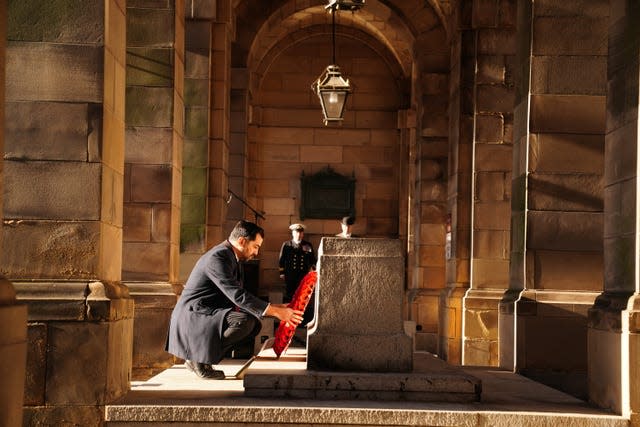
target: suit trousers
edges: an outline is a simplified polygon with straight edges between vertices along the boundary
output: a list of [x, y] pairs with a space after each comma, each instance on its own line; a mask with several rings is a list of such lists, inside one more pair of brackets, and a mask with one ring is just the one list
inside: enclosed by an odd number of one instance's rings
[[223, 328], [223, 339], [222, 337], [223, 354], [225, 354], [235, 346], [253, 333], [257, 326], [258, 320], [253, 316], [245, 312], [232, 310], [225, 317]]

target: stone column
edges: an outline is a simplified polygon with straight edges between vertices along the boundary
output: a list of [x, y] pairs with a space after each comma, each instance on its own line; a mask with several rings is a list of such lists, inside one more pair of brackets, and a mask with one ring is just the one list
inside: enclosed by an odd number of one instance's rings
[[466, 44], [462, 45], [464, 59], [462, 73], [468, 76], [470, 86], [463, 93], [473, 97], [473, 104], [467, 106], [472, 119], [470, 132], [473, 139], [471, 173], [470, 252], [469, 289], [463, 298], [462, 345], [462, 364], [469, 365], [498, 366], [498, 306], [504, 291], [508, 286], [511, 197], [512, 141], [514, 92], [513, 83], [513, 60], [515, 52], [515, 6], [510, 2], [495, 2], [490, 5], [474, 3], [464, 14], [471, 21], [464, 24], [471, 27], [465, 30]]
[[133, 378], [138, 379], [146, 378], [173, 364], [174, 358], [164, 351], [169, 320], [176, 298], [173, 287], [177, 286], [179, 273], [179, 244], [182, 184], [183, 129], [190, 130], [199, 117], [194, 118], [189, 110], [184, 111], [184, 68], [185, 5], [182, 0], [151, 3], [146, 1], [128, 0], [127, 5], [127, 62], [125, 171], [123, 257], [122, 276], [136, 302], [133, 357]]
[[[229, 186], [230, 118], [231, 68], [231, 56], [233, 36], [232, 13], [231, 0], [216, 1], [216, 19], [212, 26], [211, 81], [212, 86], [210, 103], [211, 107], [209, 122], [209, 168], [207, 194], [207, 247], [211, 247], [227, 237], [234, 224], [227, 223], [227, 199]], [[248, 202], [254, 206], [253, 200]]]
[[[425, 64], [425, 68], [430, 72], [419, 72], [417, 64], [414, 71], [415, 81], [412, 86], [418, 94], [413, 95], [423, 100], [424, 104], [418, 117], [409, 116], [413, 122], [399, 123], [404, 138], [409, 140], [409, 152], [405, 159], [409, 173], [408, 185], [409, 193], [400, 196], [399, 200], [407, 200], [413, 204], [409, 206], [408, 285], [408, 301], [410, 305], [410, 319], [416, 323], [415, 350], [438, 352], [438, 307], [441, 292], [445, 287], [445, 232], [447, 213], [446, 166], [447, 162], [447, 118], [446, 103], [442, 102], [448, 91], [448, 76], [431, 64]], [[400, 218], [405, 217], [401, 211]]]
[[609, 24], [607, 115], [605, 145], [604, 208], [604, 291], [597, 299], [589, 313], [588, 332], [588, 380], [589, 400], [602, 407], [630, 417], [632, 426], [640, 425], [640, 320], [640, 254], [638, 250], [640, 242], [640, 210], [638, 168], [640, 164], [638, 132], [639, 124], [638, 118], [640, 73], [640, 35], [636, 25], [640, 17], [640, 8], [636, 1], [614, 0], [611, 4]]
[[[127, 55], [126, 126], [123, 273], [123, 280], [176, 282], [178, 276], [179, 236], [181, 177], [184, 105], [183, 97], [184, 75], [184, 5], [182, 0], [164, 2], [163, 7], [149, 7], [147, 1], [127, 1]], [[191, 124], [187, 115], [187, 125]]]
[[[249, 194], [249, 175], [247, 170], [248, 158], [248, 142], [249, 88], [249, 73], [247, 68], [239, 67], [231, 69], [231, 73], [234, 77], [231, 81], [230, 96], [229, 154], [228, 169], [229, 188], [237, 195]], [[227, 210], [225, 230], [234, 226], [237, 221], [246, 218], [256, 220], [252, 212], [247, 212], [245, 217], [245, 206], [237, 199], [231, 198]], [[251, 193], [254, 197], [259, 192], [254, 187]]]
[[320, 280], [316, 293], [316, 312], [315, 323], [307, 338], [307, 367], [312, 370], [329, 370], [383, 372], [406, 372], [412, 369], [413, 351], [411, 339], [404, 331], [402, 308], [404, 281], [404, 268], [403, 249], [400, 240], [351, 238], [323, 238], [318, 249], [319, 260], [318, 269]]
[[425, 289], [424, 275], [420, 249], [422, 241], [432, 236], [437, 229], [430, 229], [421, 224], [421, 205], [419, 197], [420, 187], [421, 168], [418, 132], [418, 118], [415, 110], [404, 110], [399, 112], [398, 121], [398, 126], [400, 130], [401, 158], [400, 182], [402, 191], [399, 198], [400, 202], [400, 238], [406, 246], [407, 284], [405, 318], [410, 319], [414, 341], [414, 350], [429, 351], [437, 354], [437, 310], [439, 290]]
[[6, 92], [5, 169], [4, 229], [1, 265], [5, 274], [14, 281], [18, 299], [29, 305], [28, 352], [25, 396], [24, 425], [54, 425], [63, 419], [72, 424], [101, 426], [105, 404], [128, 391], [131, 365], [133, 303], [126, 288], [119, 281], [121, 272], [124, 129], [125, 23], [124, 0], [88, 1], [71, 8], [68, 1], [27, 1], [9, 2], [7, 35]]
[[446, 288], [440, 293], [440, 308], [438, 316], [438, 354], [444, 359], [453, 364], [460, 364], [462, 360], [462, 299], [469, 285], [470, 277], [471, 173], [472, 161], [474, 100], [473, 96], [475, 80], [474, 75], [467, 71], [475, 68], [476, 35], [469, 22], [459, 19], [460, 10], [456, 10], [451, 22], [460, 22], [452, 42], [451, 57], [451, 86], [449, 98], [449, 128], [450, 142], [449, 147], [447, 213], [445, 242]]
[[27, 342], [27, 305], [16, 303], [15, 291], [11, 282], [0, 277], [0, 321], [3, 327], [0, 333], [0, 358], [3, 362], [0, 366], [0, 373], [3, 379], [3, 386], [0, 390], [0, 424], [8, 427], [21, 426], [24, 397]]
[[[559, 8], [553, 2], [518, 1], [518, 57], [516, 63], [516, 101], [514, 127], [514, 155], [510, 282], [509, 290], [501, 305], [501, 367], [515, 369], [526, 376], [586, 399], [587, 361], [587, 311], [602, 285], [602, 242], [603, 208], [602, 184], [605, 111], [606, 33], [609, 5], [606, 1], [599, 2], [567, 1]], [[555, 355], [551, 362], [548, 356], [550, 352]]]
[[[208, 168], [209, 158], [209, 134], [211, 95], [212, 86], [210, 65], [212, 44], [212, 23], [209, 17], [188, 14], [185, 29], [185, 109], [186, 123], [183, 156], [183, 169], [182, 212], [180, 230], [180, 281], [184, 283], [196, 261], [206, 250]], [[184, 6], [189, 10], [192, 5], [192, 1], [187, 1]]]
[[[2, 326], [0, 333], [0, 376], [3, 380], [3, 385], [0, 389], [0, 425], [11, 427], [21, 426], [24, 394], [27, 342], [27, 306], [16, 302], [15, 290], [11, 282], [0, 276], [0, 322]], [[0, 55], [0, 152], [4, 152], [4, 92], [5, 70], [6, 28], [6, 2], [0, 0]], [[3, 177], [3, 162], [0, 158], [0, 184]], [[0, 191], [0, 208], [2, 205], [2, 191]], [[2, 240], [0, 229], [0, 243]]]

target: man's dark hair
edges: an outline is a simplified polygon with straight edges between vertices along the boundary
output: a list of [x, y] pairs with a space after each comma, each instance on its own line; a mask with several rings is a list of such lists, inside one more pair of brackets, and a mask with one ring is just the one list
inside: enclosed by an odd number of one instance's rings
[[254, 241], [259, 233], [261, 237], [264, 238], [264, 232], [263, 228], [252, 222], [241, 220], [236, 223], [229, 236], [229, 241], [237, 241], [241, 236], [250, 241]]

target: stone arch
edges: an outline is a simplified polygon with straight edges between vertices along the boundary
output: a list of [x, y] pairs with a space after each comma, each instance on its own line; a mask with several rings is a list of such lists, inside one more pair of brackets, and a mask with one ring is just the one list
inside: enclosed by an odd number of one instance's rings
[[[425, 1], [411, 0], [400, 2], [381, 0], [369, 0], [365, 7], [355, 13], [341, 12], [337, 15], [337, 38], [355, 40], [376, 50], [393, 72], [403, 96], [399, 113], [399, 127], [410, 126], [412, 130], [403, 133], [403, 144], [412, 144], [446, 140], [448, 136], [448, 79], [450, 54], [449, 3], [436, 0]], [[247, 116], [247, 153], [251, 153], [253, 140], [263, 121], [265, 110], [261, 108], [264, 100], [260, 98], [259, 88], [268, 69], [288, 47], [331, 33], [331, 16], [324, 8], [326, 1], [316, 0], [302, 3], [291, 0], [255, 3], [239, 0], [233, 4], [235, 36], [232, 45], [232, 67], [248, 76], [246, 88]], [[420, 166], [425, 159], [418, 154], [416, 158], [403, 160], [409, 164], [416, 163], [416, 169], [403, 171], [404, 192], [417, 192], [409, 197], [416, 205], [405, 209], [402, 227], [420, 222], [420, 189], [407, 185]], [[256, 188], [250, 184], [247, 188], [249, 200], [255, 200]], [[308, 88], [317, 75], [308, 81]], [[305, 96], [314, 96], [309, 89]], [[318, 67], [316, 74], [322, 71], [323, 67]], [[338, 50], [338, 63], [342, 66]]]
[[[411, 48], [413, 37], [406, 26], [396, 23], [401, 21], [391, 20], [389, 25], [385, 20], [390, 18], [392, 12], [388, 9], [372, 11], [368, 10], [368, 6], [354, 13], [344, 12], [336, 13], [336, 25], [344, 31], [344, 27], [358, 29], [376, 39], [395, 57], [395, 61], [401, 66], [405, 75], [411, 73], [411, 63], [412, 59]], [[299, 11], [286, 17], [276, 14], [271, 16], [257, 34], [249, 51], [248, 64], [262, 62], [262, 58], [270, 52], [273, 46], [292, 33], [302, 30], [311, 33], [315, 32], [312, 28], [322, 24], [331, 25], [331, 15], [322, 7], [318, 6]]]
[[[278, 43], [274, 44], [269, 51], [264, 54], [259, 64], [254, 67], [250, 67], [251, 73], [251, 77], [250, 88], [252, 93], [256, 93], [261, 83], [262, 78], [269, 68], [285, 50], [291, 46], [313, 38], [326, 40], [331, 34], [331, 25], [316, 25], [289, 34]], [[400, 63], [396, 61], [397, 57], [385, 47], [388, 47], [380, 43], [380, 40], [356, 28], [350, 27], [337, 27], [336, 32], [337, 46], [349, 39], [359, 42], [375, 51], [382, 59], [391, 72], [399, 88], [404, 91], [408, 90], [406, 83], [410, 76], [405, 71]], [[319, 57], [330, 57], [328, 48], [326, 51], [318, 52]], [[338, 66], [341, 61], [339, 49], [337, 57]], [[318, 74], [325, 68], [318, 68], [317, 73]], [[259, 100], [254, 100], [259, 103]], [[308, 83], [311, 85], [312, 81]]]
[[[436, 31], [443, 33], [446, 46], [450, 38], [447, 12], [449, 5], [438, 0], [409, 0], [398, 3], [386, 0], [369, 0], [364, 8], [354, 13], [340, 13], [339, 18], [351, 21], [349, 25], [362, 27], [363, 30], [381, 39], [398, 58], [406, 72], [410, 69], [415, 53], [414, 41], [427, 38]], [[257, 48], [254, 43], [280, 39], [283, 33], [291, 32], [293, 27], [299, 29], [326, 20], [328, 15], [324, 9], [325, 1], [313, 0], [305, 4], [291, 0], [255, 3], [247, 0], [238, 0], [235, 4], [236, 28], [243, 28], [238, 34], [234, 46], [234, 66], [245, 67], [250, 61], [250, 55], [260, 51], [269, 51], [267, 47]]]
[[[264, 246], [261, 282], [270, 285], [277, 284], [277, 257], [280, 244], [290, 237], [287, 227], [290, 222], [299, 220], [299, 182], [301, 173], [310, 174], [329, 166], [338, 173], [356, 177], [356, 212], [360, 235], [393, 237], [398, 235], [400, 180], [398, 164], [402, 161], [398, 125], [398, 111], [407, 107], [409, 97], [404, 83], [406, 76], [395, 56], [376, 38], [353, 26], [339, 26], [336, 33], [344, 56], [336, 61], [357, 87], [350, 101], [343, 126], [339, 128], [324, 127], [318, 102], [310, 87], [317, 76], [330, 62], [330, 48], [321, 54], [314, 53], [329, 45], [330, 25], [320, 24], [289, 33], [273, 45], [258, 64], [251, 63], [252, 80], [250, 101], [253, 113], [248, 132], [247, 163], [252, 174], [249, 178], [248, 195], [270, 219], [264, 224], [269, 238]], [[339, 230], [337, 219], [307, 219], [307, 236], [316, 248], [321, 237], [336, 234]]]

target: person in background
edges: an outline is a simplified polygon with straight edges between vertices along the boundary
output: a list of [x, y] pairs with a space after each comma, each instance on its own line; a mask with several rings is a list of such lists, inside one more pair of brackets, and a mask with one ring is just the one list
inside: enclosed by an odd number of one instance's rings
[[336, 237], [348, 238], [353, 237], [357, 237], [351, 234], [351, 229], [353, 225], [355, 222], [355, 217], [353, 216], [346, 216], [344, 217], [343, 217], [340, 223], [342, 232], [338, 234], [336, 234]]
[[208, 251], [198, 260], [189, 277], [171, 316], [166, 348], [169, 353], [185, 360], [185, 367], [201, 378], [210, 379], [224, 379], [225, 375], [223, 371], [215, 369], [212, 365], [219, 363], [229, 350], [249, 336], [256, 336], [261, 328], [261, 319], [267, 315], [296, 326], [302, 321], [303, 311], [291, 309], [284, 304], [271, 304], [244, 290], [242, 262], [247, 261], [257, 256], [264, 239], [264, 230], [256, 224], [246, 221], [239, 221], [226, 240]]
[[[279, 270], [280, 278], [284, 280], [286, 288], [284, 298], [284, 302], [290, 302], [296, 290], [302, 279], [310, 270], [315, 269], [317, 259], [312, 244], [304, 239], [305, 225], [298, 223], [290, 224], [289, 228], [292, 234], [292, 239], [284, 242], [281, 247], [279, 257]], [[313, 298], [312, 298], [305, 311], [303, 320], [300, 326], [304, 326], [313, 319]]]

